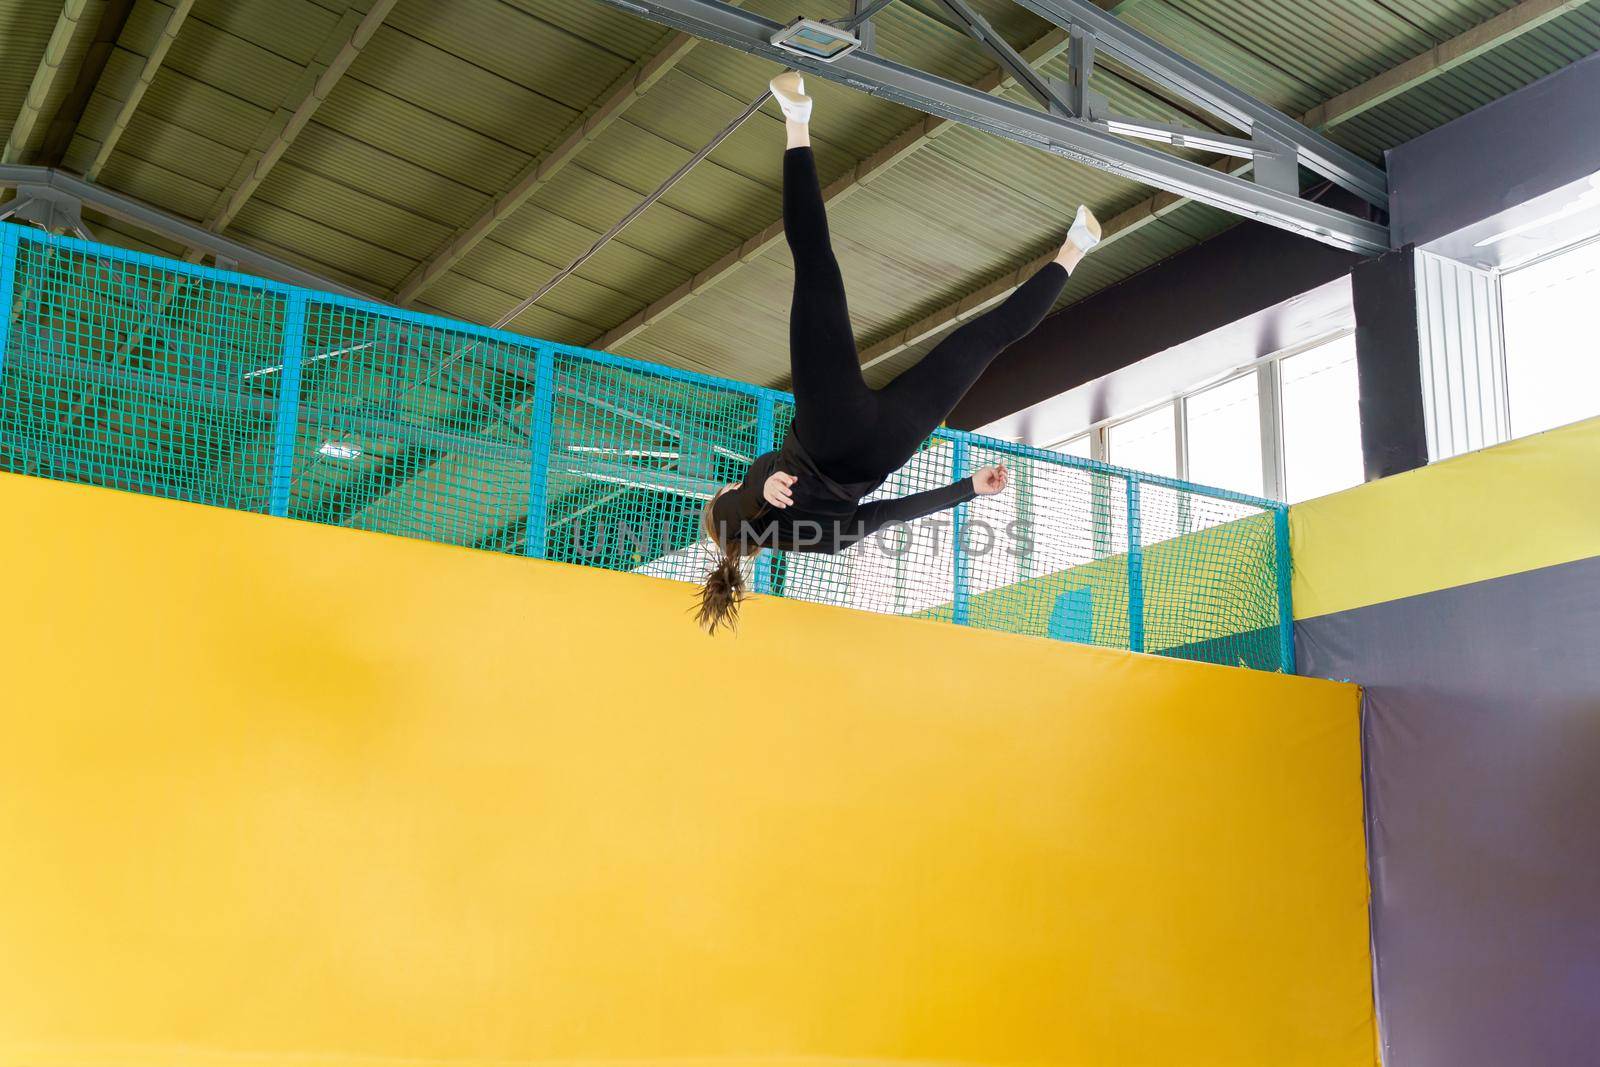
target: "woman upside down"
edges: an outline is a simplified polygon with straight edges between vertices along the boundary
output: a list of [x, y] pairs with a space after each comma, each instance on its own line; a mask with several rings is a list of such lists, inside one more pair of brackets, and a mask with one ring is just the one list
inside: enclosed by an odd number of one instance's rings
[[916, 364], [880, 390], [869, 387], [862, 376], [840, 269], [831, 247], [824, 204], [809, 135], [812, 103], [797, 72], [774, 77], [770, 86], [786, 117], [787, 145], [783, 161], [783, 218], [796, 272], [790, 319], [790, 352], [794, 405], [793, 425], [779, 449], [754, 459], [741, 482], [721, 487], [702, 511], [702, 525], [720, 556], [701, 590], [698, 621], [710, 633], [734, 624], [746, 586], [741, 562], [767, 550], [836, 553], [892, 524], [907, 522], [1007, 488], [1005, 466], [988, 466], [951, 485], [895, 499], [861, 502], [913, 456], [1002, 350], [1029, 334], [1055, 304], [1076, 264], [1100, 239], [1100, 225], [1082, 205], [1059, 253], [1002, 303], [951, 333]]

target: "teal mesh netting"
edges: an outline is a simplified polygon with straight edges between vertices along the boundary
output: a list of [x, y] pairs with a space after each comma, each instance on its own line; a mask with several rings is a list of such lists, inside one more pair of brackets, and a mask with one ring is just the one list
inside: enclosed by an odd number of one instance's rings
[[[697, 522], [704, 499], [781, 440], [793, 412], [787, 394], [3, 224], [0, 300], [0, 470], [603, 568], [699, 582], [711, 559]], [[1012, 489], [879, 536], [836, 556], [793, 554], [762, 557], [752, 578], [761, 593], [1032, 635], [1268, 670], [1291, 669], [1286, 513], [1281, 505], [952, 431], [941, 431], [879, 491], [887, 497], [933, 488], [996, 462], [1013, 470]]]

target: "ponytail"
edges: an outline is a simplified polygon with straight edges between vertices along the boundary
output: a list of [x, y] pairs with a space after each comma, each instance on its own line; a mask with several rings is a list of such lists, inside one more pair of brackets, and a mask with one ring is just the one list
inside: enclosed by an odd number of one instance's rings
[[697, 622], [708, 634], [715, 635], [721, 626], [733, 631], [737, 626], [739, 606], [746, 592], [746, 583], [739, 557], [719, 547], [719, 555], [716, 563], [700, 589]]
[[740, 603], [746, 594], [747, 586], [741, 563], [741, 553], [737, 544], [729, 547], [720, 536], [712, 512], [719, 493], [706, 502], [701, 513], [701, 528], [709, 539], [715, 560], [714, 566], [698, 592], [697, 622], [708, 634], [715, 635], [720, 628], [736, 630]]

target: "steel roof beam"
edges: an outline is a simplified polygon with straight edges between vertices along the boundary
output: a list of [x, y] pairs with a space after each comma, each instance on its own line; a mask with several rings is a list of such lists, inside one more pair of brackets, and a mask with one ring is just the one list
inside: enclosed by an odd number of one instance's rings
[[293, 111], [280, 108], [273, 121], [276, 131], [264, 146], [247, 155], [229, 184], [218, 196], [218, 205], [206, 220], [206, 229], [220, 233], [231, 223], [308, 124], [395, 6], [397, 0], [375, 0], [358, 21], [354, 12], [347, 12], [330, 38], [341, 41], [340, 47], [326, 64], [312, 63], [304, 77], [311, 83]]
[[[1302, 199], [1290, 193], [1238, 178], [1119, 137], [1097, 124], [1039, 111], [858, 50], [826, 63], [780, 49], [769, 42], [781, 25], [715, 0], [601, 0], [611, 6], [819, 77], [1100, 169], [1174, 192], [1341, 248], [1372, 254], [1389, 249], [1388, 227]], [[1291, 140], [1301, 152], [1307, 146]]]
[[[1311, 109], [1299, 121], [1323, 130], [1358, 116], [1374, 106], [1421, 85], [1456, 66], [1511, 41], [1589, 0], [1523, 0], [1523, 2]], [[1033, 260], [1008, 276], [980, 288], [861, 351], [863, 370], [876, 366], [918, 343], [968, 319], [999, 302], [1053, 257], [1053, 252]], [[1187, 199], [1164, 192], [1150, 197], [1104, 223], [1103, 245], [1130, 234], [1187, 204]], [[1238, 174], [1250, 169], [1251, 163], [1224, 158], [1211, 165]]]
[[127, 97], [120, 106], [107, 133], [91, 161], [83, 172], [84, 179], [95, 181], [109, 159], [159, 70], [193, 6], [194, 0], [178, 0], [169, 11], [168, 16], [150, 53], [146, 58]]
[[23, 105], [13, 124], [4, 147], [0, 152], [0, 163], [8, 164], [17, 162], [21, 158], [66, 56], [66, 52], [85, 9], [87, 0], [65, 0], [25, 96]]
[[1098, 50], [1247, 132], [1263, 134], [1294, 147], [1302, 165], [1384, 209], [1388, 207], [1387, 178], [1382, 170], [1306, 126], [1213, 75], [1177, 53], [1085, 0], [1014, 0], [1020, 5], [1061, 28], [1079, 27], [1093, 35]]
[[977, 12], [967, 5], [966, 0], [935, 0], [946, 10], [955, 17], [966, 32], [992, 54], [1002, 68], [1042, 106], [1059, 114], [1073, 114], [1077, 117], [1083, 117], [1069, 108], [1068, 104], [1059, 98], [1054, 88]]
[[306, 270], [244, 244], [210, 232], [193, 222], [170, 214], [135, 198], [108, 189], [55, 168], [15, 165], [0, 165], [0, 187], [41, 186], [77, 199], [81, 204], [144, 230], [188, 246], [197, 247], [234, 262], [245, 271], [292, 284], [367, 300], [375, 299], [372, 295]]
[[[742, 268], [783, 241], [783, 220], [779, 218], [682, 284], [610, 330], [586, 342], [586, 347], [611, 350], [678, 309], [686, 302], [720, 284]], [[824, 201], [830, 210], [886, 174], [953, 126], [945, 119], [926, 116], [824, 188]], [[1052, 28], [1022, 52], [1024, 59], [1037, 65], [1050, 61], [1069, 47], [1069, 35]], [[987, 93], [999, 93], [1017, 84], [999, 69], [975, 83], [975, 88]]]
[[59, 166], [65, 157], [87, 107], [135, 7], [137, 0], [109, 0], [103, 7], [94, 36], [87, 50], [73, 87], [51, 119], [47, 133], [33, 162], [45, 166]]
[[1383, 103], [1582, 6], [1590, 0], [1524, 0], [1514, 6], [1313, 109], [1303, 119], [1307, 124], [1325, 128], [1350, 120]]

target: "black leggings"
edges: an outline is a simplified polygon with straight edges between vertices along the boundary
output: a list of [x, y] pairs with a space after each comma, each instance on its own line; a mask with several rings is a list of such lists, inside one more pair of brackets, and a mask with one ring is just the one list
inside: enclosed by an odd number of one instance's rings
[[1058, 263], [1047, 264], [998, 306], [953, 331], [916, 364], [878, 391], [868, 387], [863, 377], [852, 331], [841, 272], [831, 247], [825, 209], [812, 151], [808, 148], [787, 149], [784, 158], [783, 210], [786, 238], [794, 256], [795, 280], [790, 320], [791, 372], [795, 404], [794, 433], [821, 470], [840, 482], [874, 481], [902, 467], [949, 414], [998, 354], [1035, 329], [1059, 297], [1069, 275]]

